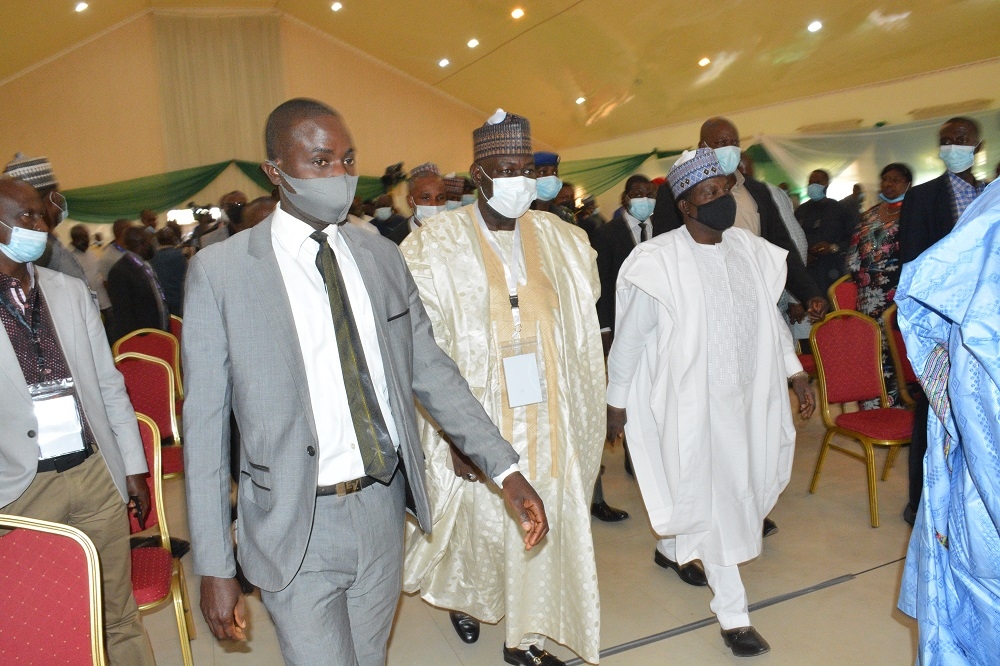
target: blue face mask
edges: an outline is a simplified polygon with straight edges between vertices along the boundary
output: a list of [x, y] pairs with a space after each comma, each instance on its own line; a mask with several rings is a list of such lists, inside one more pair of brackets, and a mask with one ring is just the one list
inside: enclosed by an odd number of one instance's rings
[[940, 150], [939, 157], [945, 164], [949, 171], [956, 174], [961, 173], [969, 169], [973, 166], [975, 159], [974, 153], [976, 146], [951, 145], [941, 145]]
[[476, 193], [469, 193], [467, 194], [463, 194], [461, 202], [463, 206], [471, 204], [476, 201]]
[[446, 203], [446, 210], [454, 210], [459, 208], [463, 206], [463, 202], [459, 201], [448, 200]]
[[629, 205], [629, 213], [635, 218], [641, 222], [647, 220], [651, 215], [655, 206], [655, 199], [647, 197], [638, 197], [630, 200]]
[[826, 188], [822, 185], [818, 183], [810, 183], [807, 187], [807, 194], [810, 200], [820, 200], [826, 197]]
[[375, 210], [375, 218], [381, 221], [385, 221], [389, 219], [392, 215], [392, 211], [391, 207], [380, 207]]
[[556, 197], [563, 185], [561, 180], [558, 176], [552, 175], [537, 178], [536, 183], [536, 198], [541, 201], [550, 201]]
[[725, 175], [732, 175], [738, 168], [741, 156], [741, 152], [739, 146], [726, 146], [713, 149]]
[[882, 193], [879, 194], [879, 198], [883, 201], [890, 204], [899, 203], [904, 199], [906, 192], [894, 198], [888, 198]]
[[0, 251], [12, 260], [18, 263], [27, 263], [35, 261], [42, 255], [45, 249], [48, 237], [46, 232], [13, 227], [1, 221], [0, 224], [11, 230], [9, 244], [0, 244]]

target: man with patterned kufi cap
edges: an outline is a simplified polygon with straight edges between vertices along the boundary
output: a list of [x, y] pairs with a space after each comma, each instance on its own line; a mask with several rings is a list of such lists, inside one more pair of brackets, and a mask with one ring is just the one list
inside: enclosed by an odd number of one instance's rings
[[472, 202], [473, 196], [467, 202], [463, 202], [463, 196], [465, 193], [466, 185], [465, 178], [457, 176], [453, 171], [443, 177], [447, 199], [446, 206], [446, 210], [453, 210]]
[[795, 433], [786, 383], [790, 378], [804, 419], [813, 413], [814, 401], [808, 380], [797, 358], [788, 329], [775, 308], [785, 283], [785, 251], [734, 225], [737, 205], [727, 186], [726, 176], [712, 148], [684, 152], [667, 176], [685, 225], [637, 246], [622, 266], [616, 288], [616, 336], [608, 358], [607, 437], [613, 442], [625, 427], [635, 471], [652, 527], [661, 538], [656, 547], [656, 562], [680, 573], [687, 564], [700, 559], [714, 596], [710, 606], [720, 622], [724, 641], [736, 656], [754, 656], [769, 651], [769, 646], [750, 624], [747, 597], [737, 566], [761, 554], [761, 523], [790, 479]]
[[508, 664], [554, 665], [564, 663], [544, 649], [545, 637], [564, 645], [590, 663], [598, 660], [600, 615], [589, 505], [604, 445], [603, 357], [595, 305], [600, 290], [594, 255], [584, 232], [549, 213], [528, 209], [536, 194], [536, 169], [528, 120], [499, 110], [474, 133], [474, 160], [469, 172], [480, 193], [475, 203], [438, 214], [431, 222], [411, 232], [401, 246], [440, 346], [452, 357], [495, 423], [521, 456], [518, 467], [542, 497], [552, 526], [547, 546], [529, 556], [517, 542], [517, 524], [504, 509], [499, 493], [481, 481], [481, 473], [449, 445], [448, 435], [426, 422], [421, 426], [429, 489], [436, 522], [431, 537], [408, 528], [403, 589], [418, 593], [435, 606], [452, 609], [451, 620], [462, 641], [472, 643], [479, 637], [479, 621], [495, 623], [505, 618], [506, 639], [502, 655]]
[[[79, 279], [87, 283], [86, 273], [80, 263], [55, 235], [55, 227], [68, 217], [68, 207], [65, 199], [59, 191], [59, 185], [49, 160], [45, 157], [28, 157], [19, 152], [5, 167], [4, 174], [32, 185], [39, 193], [43, 201], [45, 220], [49, 235], [45, 251], [35, 264]], [[107, 305], [103, 303], [100, 308], [104, 309]]]

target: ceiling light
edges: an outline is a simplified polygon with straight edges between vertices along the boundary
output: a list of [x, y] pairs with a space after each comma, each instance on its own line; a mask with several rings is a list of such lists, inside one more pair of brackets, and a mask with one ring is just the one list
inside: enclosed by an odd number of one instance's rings
[[707, 57], [705, 57], [700, 60], [699, 59], [698, 65], [702, 67], [705, 67], [711, 64], [711, 60]]
[[342, 3], [340, 2], [334, 2], [331, 6], [332, 11], [336, 12], [342, 9], [343, 7]]
[[577, 105], [581, 105], [585, 103], [586, 99], [585, 98], [581, 96], [576, 99], [575, 102]]
[[820, 21], [817, 20], [810, 23], [807, 27], [808, 31], [813, 33], [817, 32], [822, 29], [823, 25]]
[[447, 58], [443, 58], [438, 63], [441, 68], [447, 67], [450, 63], [450, 62]]
[[480, 42], [476, 39], [474, 38], [469, 40], [467, 44], [469, 48], [474, 48], [478, 46]]
[[87, 2], [78, 2], [75, 7], [75, 11], [79, 13], [85, 11], [89, 6]]
[[525, 13], [523, 9], [519, 8], [515, 8], [511, 13], [511, 16], [515, 19], [519, 19], [523, 17]]

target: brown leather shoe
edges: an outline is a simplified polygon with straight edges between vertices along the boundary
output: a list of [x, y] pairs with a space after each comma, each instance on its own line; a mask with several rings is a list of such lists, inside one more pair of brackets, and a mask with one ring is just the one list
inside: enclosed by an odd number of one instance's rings
[[730, 648], [735, 657], [751, 657], [760, 655], [770, 651], [770, 647], [766, 640], [751, 626], [728, 630], [722, 629], [721, 633], [726, 646]]
[[540, 649], [536, 646], [532, 645], [526, 650], [504, 647], [503, 652], [504, 659], [506, 663], [516, 666], [565, 666], [565, 662], [557, 658], [546, 651]]
[[676, 562], [669, 559], [657, 550], [654, 550], [654, 561], [657, 565], [667, 569], [671, 569], [675, 571], [683, 582], [693, 586], [707, 586], [707, 579], [703, 569], [700, 565], [694, 562], [690, 562], [682, 566]]
[[449, 614], [452, 623], [460, 639], [467, 644], [472, 644], [476, 642], [480, 635], [480, 623], [476, 618], [460, 612], [452, 611]]

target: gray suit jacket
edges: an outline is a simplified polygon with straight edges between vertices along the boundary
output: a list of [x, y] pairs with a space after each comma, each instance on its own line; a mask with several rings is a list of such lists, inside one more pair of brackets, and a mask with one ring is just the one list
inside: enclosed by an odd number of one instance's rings
[[[231, 577], [236, 574], [230, 532], [229, 487], [230, 410], [234, 412], [241, 435], [239, 505], [239, 551], [242, 568], [249, 581], [270, 592], [286, 587], [300, 567], [312, 528], [318, 472], [318, 439], [305, 374], [305, 359], [300, 350], [290, 304], [272, 245], [270, 217], [253, 228], [200, 251], [190, 263], [186, 283], [183, 352], [186, 396], [184, 404], [185, 471], [195, 571], [202, 576]], [[438, 347], [416, 287], [396, 245], [348, 224], [339, 228], [356, 261], [371, 298], [401, 454], [420, 526], [429, 532], [431, 516], [424, 484], [424, 458], [415, 422], [414, 395], [454, 441], [491, 479], [518, 461], [518, 455], [504, 439], [470, 391], [453, 361]]]
[[[126, 502], [125, 475], [146, 473], [147, 466], [134, 412], [125, 389], [123, 378], [115, 368], [104, 328], [88, 287], [83, 281], [36, 265], [36, 280], [48, 307], [55, 331], [75, 384], [80, 402], [114, 482]], [[0, 325], [0, 395], [5, 396], [0, 402], [0, 509], [16, 500], [33, 481], [37, 470], [39, 450], [35, 437], [27, 434], [38, 430], [31, 398], [19, 364], [5, 329]]]

